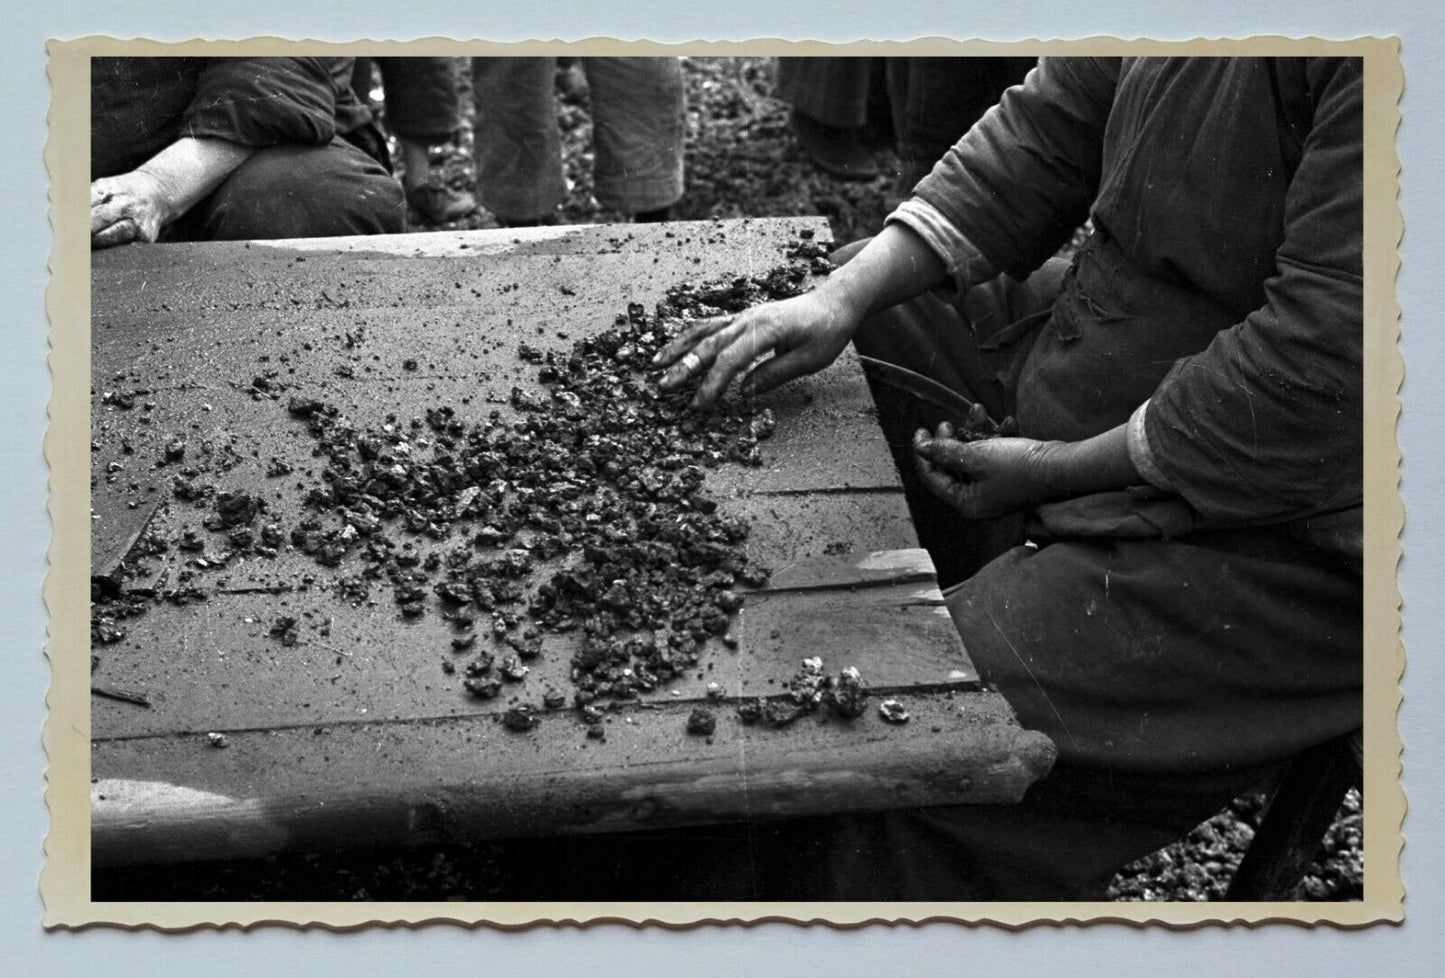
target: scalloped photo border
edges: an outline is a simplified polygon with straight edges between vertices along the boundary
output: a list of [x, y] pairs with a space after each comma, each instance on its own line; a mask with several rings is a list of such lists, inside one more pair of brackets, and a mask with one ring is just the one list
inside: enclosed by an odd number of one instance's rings
[[[1267, 36], [1165, 42], [1107, 37], [999, 42], [940, 38], [835, 45], [774, 39], [672, 44], [594, 38], [572, 42], [540, 40], [511, 44], [441, 38], [340, 42], [270, 38], [172, 43], [94, 36], [48, 43], [51, 102], [45, 159], [50, 177], [50, 210], [54, 241], [47, 294], [53, 387], [45, 452], [51, 470], [49, 508], [53, 531], [44, 596], [49, 616], [48, 654], [52, 675], [43, 741], [48, 760], [46, 799], [51, 819], [40, 886], [47, 928], [75, 929], [95, 925], [173, 930], [271, 925], [336, 929], [444, 924], [502, 929], [607, 924], [672, 927], [784, 921], [842, 927], [943, 922], [1011, 928], [1109, 922], [1182, 928], [1275, 923], [1356, 927], [1403, 920], [1405, 899], [1400, 867], [1406, 809], [1397, 716], [1402, 699], [1401, 599], [1396, 576], [1404, 518], [1396, 428], [1405, 366], [1398, 348], [1400, 310], [1395, 290], [1404, 220], [1398, 201], [1400, 166], [1395, 144], [1404, 79], [1398, 38], [1332, 40]], [[88, 232], [89, 60], [92, 56], [353, 54], [386, 56], [567, 55], [689, 55], [694, 56], [899, 55], [1329, 55], [1362, 57], [1365, 77], [1364, 170], [1365, 464], [1364, 897], [1361, 901], [1332, 903], [645, 903], [279, 902], [151, 903], [93, 902], [90, 897], [89, 487], [90, 249]]]

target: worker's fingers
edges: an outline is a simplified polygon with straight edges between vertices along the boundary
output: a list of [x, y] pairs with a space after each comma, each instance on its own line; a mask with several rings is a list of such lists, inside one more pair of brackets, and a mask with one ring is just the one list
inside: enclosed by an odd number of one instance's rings
[[703, 358], [704, 366], [711, 359], [711, 365], [692, 401], [693, 408], [707, 408], [720, 397], [734, 377], [754, 362], [760, 356], [774, 349], [776, 344], [772, 336], [773, 331], [764, 327], [741, 325], [741, 332], [723, 331], [702, 342], [696, 350]]
[[129, 218], [124, 218], [92, 234], [92, 248], [106, 248], [132, 242], [141, 236], [141, 229], [135, 221]]
[[104, 229], [116, 224], [127, 218], [126, 207], [124, 200], [103, 196], [98, 203], [93, 203], [90, 210], [90, 218], [91, 232], [93, 237]]
[[915, 453], [932, 464], [957, 474], [974, 474], [976, 467], [976, 453], [971, 445], [942, 434], [944, 426], [940, 425], [940, 435], [915, 441]]
[[933, 494], [957, 509], [967, 511], [970, 505], [970, 498], [974, 490], [972, 484], [958, 479], [954, 475], [930, 461], [925, 455], [920, 453], [915, 456], [916, 468], [922, 482]]
[[675, 389], [689, 380], [704, 375], [716, 359], [719, 352], [745, 334], [749, 328], [746, 322], [741, 321], [726, 324], [701, 338], [666, 370], [659, 382], [659, 386], [664, 390]]
[[699, 377], [706, 373], [715, 359], [717, 349], [738, 334], [735, 326], [729, 325], [701, 339], [665, 371], [659, 381], [659, 386], [664, 390], [673, 390], [692, 379]]
[[665, 367], [675, 363], [704, 339], [731, 325], [736, 317], [731, 315], [698, 320], [690, 324], [676, 337], [660, 349], [654, 357], [652, 362], [655, 367]]

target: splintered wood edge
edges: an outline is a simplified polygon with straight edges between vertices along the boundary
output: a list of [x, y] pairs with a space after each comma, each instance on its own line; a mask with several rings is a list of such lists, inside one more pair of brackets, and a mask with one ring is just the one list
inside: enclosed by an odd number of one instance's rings
[[[96, 866], [260, 856], [297, 848], [396, 845], [427, 835], [462, 840], [602, 832], [726, 821], [940, 804], [1013, 804], [1049, 770], [1057, 753], [1049, 737], [1019, 728], [999, 693], [967, 693], [968, 718], [956, 699], [914, 694], [899, 697], [915, 716], [910, 725], [889, 725], [877, 716], [877, 697], [859, 721], [801, 719], [786, 729], [742, 722], [729, 706], [719, 706], [716, 741], [681, 734], [691, 704], [668, 704], [642, 712], [639, 724], [609, 724], [609, 739], [585, 754], [576, 752], [585, 728], [575, 717], [558, 710], [528, 734], [505, 731], [492, 717], [470, 717], [442, 723], [396, 723], [427, 752], [458, 744], [457, 764], [443, 778], [369, 782], [342, 777], [330, 784], [301, 779], [304, 789], [284, 781], [251, 797], [145, 778], [102, 778], [92, 785], [92, 857]], [[217, 749], [196, 738], [154, 737], [109, 746], [133, 752], [180, 752], [193, 769], [220, 764], [241, 765], [280, 737], [289, 750], [311, 750], [312, 730], [254, 731], [232, 734], [227, 749]], [[493, 743], [515, 740], [548, 750], [570, 745], [559, 757], [573, 768], [565, 779], [558, 768], [522, 767], [473, 778], [466, 763]], [[658, 738], [680, 738], [675, 760], [632, 763], [633, 754]], [[377, 735], [365, 724], [337, 734], [361, 742]], [[919, 737], [923, 723], [941, 732]]]
[[806, 558], [774, 570], [766, 583], [759, 587], [739, 589], [752, 593], [845, 588], [869, 586], [889, 586], [906, 583], [931, 583], [936, 581], [936, 571], [930, 556], [925, 548], [907, 548]]

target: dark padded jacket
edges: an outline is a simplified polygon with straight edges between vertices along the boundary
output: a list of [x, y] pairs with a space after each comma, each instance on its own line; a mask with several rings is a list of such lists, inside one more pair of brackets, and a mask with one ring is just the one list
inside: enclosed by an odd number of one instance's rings
[[370, 111], [351, 93], [352, 58], [243, 58], [93, 58], [91, 64], [91, 179], [128, 172], [181, 137], [214, 137], [249, 146], [262, 147], [291, 143], [321, 146], [370, 122]]
[[1362, 475], [1362, 65], [1358, 59], [1150, 58], [1142, 59], [1044, 59], [1023, 85], [1012, 88], [915, 189], [981, 251], [972, 267], [1024, 276], [1048, 259], [1088, 216], [1096, 232], [1076, 259], [1048, 325], [1038, 336], [1017, 379], [1021, 431], [1034, 438], [1080, 439], [1119, 425], [1146, 399], [1150, 401], [1145, 430], [1153, 459], [1172, 486], [1206, 521], [1277, 521], [1350, 508], [1360, 503]]

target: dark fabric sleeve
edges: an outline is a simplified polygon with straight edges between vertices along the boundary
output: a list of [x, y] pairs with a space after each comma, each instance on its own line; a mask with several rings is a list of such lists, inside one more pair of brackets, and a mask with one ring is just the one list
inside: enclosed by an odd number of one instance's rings
[[1086, 218], [1099, 187], [1105, 131], [1119, 75], [1118, 59], [1043, 58], [1021, 85], [1006, 90], [998, 105], [988, 111], [915, 188], [915, 193], [942, 213], [1000, 270], [1020, 279], [1044, 263]]
[[1146, 419], [1146, 433], [1154, 459], [1172, 485], [1205, 517], [1230, 520], [1276, 519], [1354, 505], [1360, 501], [1362, 473], [1362, 75], [1358, 59], [1316, 59], [1306, 69], [1315, 112], [1299, 166], [1286, 194], [1285, 237], [1276, 254], [1277, 272], [1265, 284], [1266, 304], [1217, 336], [1201, 354], [1178, 361], [1155, 392]]
[[219, 138], [249, 146], [269, 146], [290, 143], [319, 146], [328, 144], [337, 133], [337, 99], [349, 82], [351, 59], [317, 58], [238, 58], [210, 60], [199, 76], [196, 94], [185, 114], [181, 135]]

